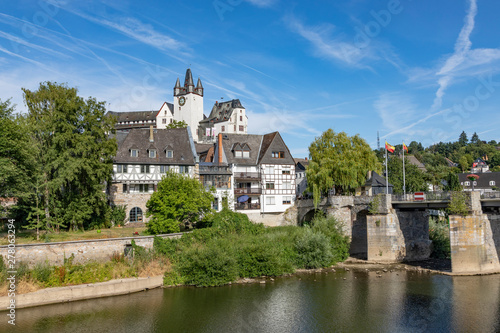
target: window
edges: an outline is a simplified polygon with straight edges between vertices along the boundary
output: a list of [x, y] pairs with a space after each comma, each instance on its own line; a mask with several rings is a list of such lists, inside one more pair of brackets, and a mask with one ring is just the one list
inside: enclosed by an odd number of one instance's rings
[[283, 182], [283, 189], [290, 190], [291, 188], [291, 182]]
[[250, 158], [250, 152], [248, 151], [243, 151], [243, 158]]
[[274, 174], [274, 166], [266, 166], [265, 171], [266, 174]]
[[243, 152], [239, 150], [238, 150], [236, 151], [235, 152], [235, 156], [236, 158], [240, 158], [244, 155], [242, 155]]
[[141, 208], [137, 207], [135, 207], [131, 209], [129, 215], [129, 221], [132, 222], [142, 222], [142, 218], [143, 216]]
[[491, 186], [495, 186], [496, 182], [495, 184], [495, 181], [490, 181], [489, 184]]
[[477, 184], [477, 182], [475, 181], [473, 181], [473, 185], [476, 186]]
[[167, 173], [169, 170], [169, 166], [167, 165], [160, 165], [160, 173]]
[[470, 186], [470, 182], [468, 181], [466, 181], [465, 184], [465, 186]]
[[282, 172], [283, 175], [290, 175], [291, 173], [292, 172], [288, 169], [283, 169]]
[[166, 150], [166, 157], [169, 158], [173, 158], [173, 151], [171, 150]]
[[148, 165], [141, 165], [140, 167], [141, 173], [150, 173], [150, 166]]
[[149, 151], [149, 157], [152, 158], [156, 158], [156, 150], [152, 149], [150, 150]]
[[284, 196], [283, 199], [283, 204], [291, 204], [291, 196]]
[[273, 182], [268, 182], [270, 183], [266, 183], [266, 189], [274, 189], [275, 187]]
[[243, 118], [241, 114], [240, 117], [240, 121], [243, 121]]
[[225, 130], [225, 126], [221, 126], [221, 132], [224, 132]]
[[269, 205], [275, 205], [275, 197], [273, 196], [267, 196], [266, 199], [266, 204]]
[[272, 152], [272, 157], [275, 158], [280, 158], [280, 159], [284, 158], [284, 152], [282, 151], [278, 151], [280, 152]]
[[138, 150], [136, 149], [131, 149], [130, 152], [131, 155], [129, 156], [134, 157], [138, 157]]
[[166, 120], [168, 119], [164, 118], [162, 120], [162, 124], [166, 124]]
[[123, 193], [127, 193], [127, 184], [122, 184], [122, 191]]
[[180, 166], [179, 169], [179, 173], [189, 173], [189, 166]]
[[150, 188], [149, 184], [139, 184], [139, 192], [141, 193], [145, 193], [149, 192], [149, 188]]
[[234, 125], [234, 131], [235, 133], [237, 128], [236, 125]]
[[239, 126], [239, 131], [242, 132], [244, 131], [244, 126], [242, 125]]
[[127, 173], [127, 165], [119, 165], [121, 164], [117, 165], [117, 173]]

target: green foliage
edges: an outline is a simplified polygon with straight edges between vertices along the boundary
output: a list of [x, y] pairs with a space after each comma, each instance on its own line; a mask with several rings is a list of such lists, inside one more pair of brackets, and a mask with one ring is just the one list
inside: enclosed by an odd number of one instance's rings
[[214, 286], [226, 284], [238, 278], [238, 265], [234, 253], [218, 246], [213, 245], [204, 247], [193, 247], [188, 249], [182, 253], [179, 262], [178, 270], [186, 284], [200, 286]]
[[441, 222], [437, 220], [430, 219], [429, 224], [429, 238], [432, 242], [432, 250], [431, 257], [436, 258], [449, 258], [451, 254], [451, 250], [449, 232], [449, 226], [447, 222]]
[[381, 203], [381, 199], [380, 194], [373, 197], [372, 200], [369, 205], [369, 209], [368, 210], [370, 214], [375, 215], [379, 214], [380, 213], [379, 211]]
[[313, 193], [315, 208], [318, 205], [321, 195], [327, 193], [327, 191], [335, 187], [338, 193], [343, 193], [352, 191], [365, 183], [367, 171], [371, 170], [380, 171], [382, 166], [366, 141], [357, 135], [350, 137], [345, 132], [335, 133], [332, 129], [328, 129], [309, 146], [309, 153], [311, 158], [306, 173], [308, 181], [308, 191]]
[[337, 220], [333, 217], [319, 217], [314, 219], [312, 225], [312, 230], [320, 233], [326, 236], [329, 240], [332, 251], [333, 259], [334, 262], [339, 262], [343, 261], [347, 259], [349, 255], [350, 243], [349, 237], [345, 235], [342, 229]]
[[447, 184], [444, 189], [447, 191], [460, 191], [462, 188], [457, 174], [451, 171], [449, 171], [446, 178], [446, 182]]
[[295, 249], [297, 252], [297, 262], [299, 267], [304, 268], [318, 268], [328, 266], [333, 263], [333, 257], [328, 238], [323, 234], [314, 231], [306, 227], [304, 231], [295, 241]]
[[[426, 176], [416, 165], [409, 163], [409, 161], [405, 156], [405, 165], [406, 193], [424, 191], [427, 189], [427, 185]], [[388, 163], [389, 183], [393, 185], [393, 194], [400, 194], [404, 193], [403, 188], [404, 181], [403, 180], [403, 160], [397, 156], [393, 156], [388, 159]]]
[[157, 192], [153, 193], [146, 205], [148, 210], [145, 216], [152, 217], [147, 225], [148, 230], [151, 234], [170, 233], [180, 232], [180, 223], [195, 223], [200, 220], [202, 220], [204, 215], [211, 212], [211, 204], [213, 200], [213, 196], [211, 192], [207, 191], [198, 180], [179, 174], [169, 171], [158, 184], [158, 188]]
[[468, 213], [468, 208], [466, 202], [467, 198], [467, 194], [465, 192], [461, 191], [454, 191], [456, 192], [452, 192], [450, 201], [448, 205], [448, 210], [449, 214], [453, 215], [457, 215], [466, 216]]
[[116, 226], [117, 225], [123, 225], [126, 217], [126, 205], [116, 205], [112, 207], [110, 218], [111, 216], [111, 223]]
[[174, 121], [166, 126], [167, 129], [182, 128], [187, 128], [187, 126], [188, 126], [186, 122], [182, 120], [183, 121], [172, 120]]

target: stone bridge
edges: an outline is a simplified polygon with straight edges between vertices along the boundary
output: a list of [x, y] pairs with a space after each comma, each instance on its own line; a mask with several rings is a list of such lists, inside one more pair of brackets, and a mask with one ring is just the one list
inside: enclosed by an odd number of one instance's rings
[[[329, 216], [333, 216], [341, 223], [343, 230], [351, 239], [350, 256], [373, 261], [384, 261], [391, 262], [424, 260], [430, 257], [432, 243], [429, 239], [429, 211], [448, 207], [449, 197], [436, 198], [417, 202], [394, 197], [395, 201], [391, 195], [378, 195], [378, 214], [369, 214], [369, 206], [374, 197], [360, 196], [331, 196], [323, 199], [315, 210], [312, 199], [296, 201], [296, 210], [291, 218], [300, 224], [311, 220], [318, 209]], [[481, 199], [479, 192], [465, 192], [467, 196], [468, 215], [464, 217], [450, 214], [450, 236], [452, 267], [452, 273], [483, 273], [500, 271], [500, 197], [486, 198]]]

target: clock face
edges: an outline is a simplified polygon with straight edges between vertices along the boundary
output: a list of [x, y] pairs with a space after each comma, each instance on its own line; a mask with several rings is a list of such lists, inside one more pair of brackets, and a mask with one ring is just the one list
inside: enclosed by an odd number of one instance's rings
[[186, 102], [185, 97], [180, 97], [179, 100], [179, 105], [183, 106], [185, 103]]

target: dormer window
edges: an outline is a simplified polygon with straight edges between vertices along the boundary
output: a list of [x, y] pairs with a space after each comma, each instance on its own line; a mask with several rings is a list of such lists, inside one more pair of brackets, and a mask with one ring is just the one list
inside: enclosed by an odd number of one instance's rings
[[169, 158], [173, 158], [173, 151], [171, 150], [166, 150], [166, 157]]
[[156, 150], [154, 149], [150, 149], [149, 152], [149, 157], [152, 158], [156, 158]]
[[277, 152], [273, 151], [272, 154], [272, 158], [276, 158], [283, 159], [285, 155], [283, 151], [279, 151]]
[[495, 184], [495, 181], [490, 181], [489, 184], [491, 186], [495, 186], [496, 182]]
[[130, 156], [133, 157], [138, 157], [138, 149], [131, 149], [130, 152]]

